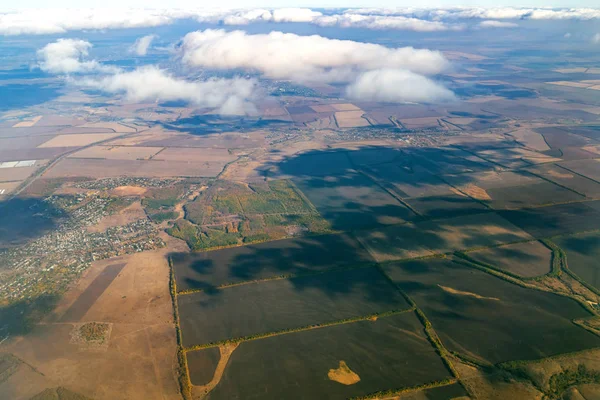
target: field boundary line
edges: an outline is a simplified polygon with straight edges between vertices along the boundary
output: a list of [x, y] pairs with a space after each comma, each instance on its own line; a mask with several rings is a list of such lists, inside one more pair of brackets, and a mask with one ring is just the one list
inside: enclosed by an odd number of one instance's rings
[[259, 340], [282, 335], [289, 334], [334, 326], [347, 324], [369, 320], [376, 321], [377, 319], [407, 313], [414, 311], [413, 307], [399, 310], [394, 310], [366, 315], [317, 324], [309, 325], [297, 328], [286, 329], [277, 331], [246, 336], [202, 344], [195, 345], [184, 348], [185, 353], [194, 351], [217, 347], [225, 345], [245, 342], [255, 340]]
[[447, 386], [454, 384], [459, 383], [458, 379], [454, 378], [450, 378], [445, 380], [435, 381], [415, 386], [398, 389], [392, 389], [381, 391], [376, 392], [363, 396], [356, 397], [352, 397], [348, 400], [375, 400], [393, 398], [401, 394], [405, 394], [411, 392], [428, 389]]
[[177, 292], [177, 295], [186, 295], [204, 292], [208, 290], [221, 290], [239, 286], [242, 286], [261, 283], [265, 282], [305, 277], [320, 275], [332, 272], [341, 272], [372, 267], [376, 267], [377, 263], [371, 262], [371, 263], [346, 267], [339, 267], [329, 268], [324, 270], [297, 274], [280, 275], [264, 278], [252, 280], [233, 283], [227, 283], [215, 286], [208, 289], [187, 289]]
[[[582, 174], [575, 171], [565, 166], [555, 163], [558, 167], [566, 170], [572, 173], [582, 177], [590, 180], [596, 183], [600, 184], [600, 181], [597, 180]], [[577, 161], [579, 160], [574, 160]]]

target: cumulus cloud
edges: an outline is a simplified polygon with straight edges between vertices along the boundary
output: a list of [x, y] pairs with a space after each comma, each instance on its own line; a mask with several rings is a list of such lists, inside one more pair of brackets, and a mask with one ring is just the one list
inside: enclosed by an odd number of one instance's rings
[[0, 13], [0, 35], [40, 34], [57, 34], [75, 30], [93, 30], [127, 28], [154, 27], [171, 23], [176, 19], [185, 17], [187, 13], [181, 14], [180, 12], [163, 10], [129, 9], [116, 10], [104, 9], [28, 9], [7, 13]]
[[248, 79], [211, 79], [204, 81], [188, 81], [173, 76], [167, 72], [156, 67], [148, 66], [129, 72], [121, 72], [111, 75], [100, 77], [90, 77], [78, 80], [71, 80], [73, 84], [116, 94], [123, 94], [128, 101], [136, 102], [147, 101], [184, 101], [189, 102], [199, 107], [214, 108], [218, 109], [219, 113], [227, 115], [236, 115], [255, 114], [256, 110], [252, 102], [255, 95], [256, 81]]
[[479, 26], [483, 28], [514, 28], [519, 26], [518, 24], [510, 22], [502, 21], [490, 20], [486, 20], [479, 23]]
[[450, 90], [428, 78], [410, 71], [393, 69], [379, 69], [365, 72], [358, 77], [357, 80], [347, 87], [346, 94], [350, 99], [369, 101], [392, 102], [396, 103], [411, 102], [424, 102], [428, 103], [439, 102], [443, 102], [455, 100], [455, 96]]
[[313, 23], [322, 26], [336, 26], [346, 28], [387, 29], [406, 30], [421, 32], [428, 32], [452, 30], [460, 30], [464, 27], [460, 25], [451, 25], [438, 21], [430, 21], [409, 17], [397, 16], [364, 15], [358, 14], [339, 14], [335, 15], [324, 16], [314, 19]]
[[139, 56], [143, 56], [147, 54], [148, 49], [150, 46], [152, 42], [157, 36], [152, 34], [137, 39], [133, 46], [129, 50]]
[[436, 74], [447, 68], [449, 63], [440, 52], [409, 47], [399, 48], [388, 48], [380, 45], [344, 40], [329, 39], [321, 36], [300, 36], [295, 34], [278, 32], [252, 35], [242, 31], [207, 30], [188, 33], [182, 41], [181, 50], [183, 62], [191, 66], [219, 69], [241, 69], [257, 71], [272, 79], [290, 79], [301, 81], [345, 82], [356, 76], [357, 72], [381, 68], [397, 68], [410, 70], [425, 74]]
[[78, 39], [58, 39], [56, 42], [50, 43], [38, 51], [37, 54], [39, 61], [38, 66], [43, 71], [55, 74], [85, 73], [94, 72], [115, 72], [119, 69], [115, 67], [101, 65], [96, 60], [86, 61], [85, 59], [88, 55], [89, 51], [92, 47], [92, 44], [86, 41]]

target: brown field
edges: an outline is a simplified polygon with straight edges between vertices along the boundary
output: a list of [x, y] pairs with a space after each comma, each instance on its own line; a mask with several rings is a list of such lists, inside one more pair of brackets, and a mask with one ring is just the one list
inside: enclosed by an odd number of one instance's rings
[[342, 103], [338, 104], [330, 104], [331, 107], [336, 111], [361, 111], [361, 109], [355, 105], [350, 103]]
[[111, 227], [126, 225], [141, 219], [146, 219], [147, 217], [139, 201], [137, 201], [115, 214], [103, 217], [97, 224], [87, 227], [87, 232], [102, 232]]
[[[338, 109], [332, 105], [326, 105], [314, 105], [309, 107], [318, 113], [330, 113], [338, 111], [344, 111]], [[350, 110], [354, 110], [357, 108], [353, 108]]]
[[119, 123], [113, 122], [99, 122], [97, 123], [87, 123], [78, 127], [79, 128], [95, 128], [110, 129], [118, 133], [132, 133], [136, 132], [136, 129], [129, 127]]
[[61, 386], [94, 399], [180, 399], [175, 375], [176, 361], [176, 341], [169, 290], [169, 270], [165, 250], [142, 253], [96, 262], [86, 271], [78, 284], [68, 292], [55, 311], [55, 315], [59, 315], [71, 306], [105, 268], [116, 263], [125, 263], [124, 268], [88, 310], [80, 322], [92, 321], [110, 323], [112, 328], [108, 342], [104, 349], [88, 350], [71, 342], [72, 323], [48, 323], [41, 325], [19, 340], [14, 340], [3, 349], [15, 355], [44, 376], [42, 380], [30, 372], [25, 376], [13, 377], [0, 385], [3, 393], [17, 393], [12, 399], [27, 399], [49, 387]]
[[399, 121], [408, 129], [414, 129], [432, 127], [439, 128], [440, 126], [437, 117], [424, 117], [422, 118], [403, 118]]
[[115, 146], [105, 146], [96, 146], [90, 147], [69, 155], [70, 158], [96, 158], [114, 160], [136, 160], [149, 159], [163, 148], [157, 147], [137, 147]]
[[103, 141], [119, 135], [115, 133], [91, 133], [89, 134], [67, 134], [59, 135], [38, 146], [38, 148], [59, 147], [74, 147], [85, 146], [93, 143]]
[[587, 160], [579, 160], [575, 161], [561, 162], [560, 165], [565, 168], [587, 177], [596, 181], [600, 183], [600, 159], [591, 159]]
[[216, 162], [227, 163], [239, 158], [232, 154], [226, 148], [166, 148], [155, 156], [153, 159], [158, 160], [189, 162]]
[[21, 184], [21, 181], [18, 181], [14, 182], [1, 182], [0, 185], [0, 199], [1, 199], [9, 194]]
[[35, 166], [29, 167], [0, 168], [0, 182], [5, 182], [22, 181], [26, 179], [43, 165], [46, 163], [44, 162], [37, 161]]
[[357, 111], [346, 111], [338, 112], [334, 113], [336, 122], [339, 128], [346, 128], [357, 127], [370, 126], [369, 122], [361, 116], [365, 113], [361, 110]]
[[526, 240], [534, 240], [531, 236], [498, 215], [490, 213], [457, 217], [441, 220], [420, 222], [382, 228], [376, 231], [357, 233], [357, 237], [377, 262], [412, 258], [428, 256], [457, 250], [483, 247]]
[[45, 173], [44, 177], [48, 178], [65, 177], [79, 177], [102, 178], [124, 176], [151, 177], [176, 177], [180, 176], [201, 177], [213, 177], [219, 174], [223, 168], [223, 163], [209, 162], [199, 162], [195, 163], [168, 161], [146, 160], [148, 161], [134, 160], [118, 160], [86, 159], [66, 158]]
[[541, 179], [530, 174], [526, 173], [519, 173], [508, 171], [483, 171], [479, 172], [454, 175], [444, 175], [444, 180], [466, 193], [467, 191], [485, 190], [532, 184], [537, 183], [542, 183]]
[[110, 195], [115, 196], [140, 196], [146, 193], [148, 189], [143, 187], [133, 186], [120, 186], [115, 188], [110, 191]]
[[525, 146], [534, 150], [540, 151], [544, 151], [551, 150], [541, 134], [528, 129], [519, 129], [508, 134], [515, 138], [519, 142]]

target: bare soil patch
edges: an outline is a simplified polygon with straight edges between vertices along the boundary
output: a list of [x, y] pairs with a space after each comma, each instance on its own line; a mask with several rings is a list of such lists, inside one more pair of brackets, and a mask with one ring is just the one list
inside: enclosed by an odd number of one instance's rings
[[88, 134], [65, 134], [56, 136], [44, 143], [38, 146], [38, 148], [61, 147], [76, 147], [85, 146], [93, 143], [102, 141], [118, 136], [118, 134], [112, 133], [92, 133]]
[[360, 381], [360, 377], [353, 371], [349, 368], [345, 361], [341, 360], [337, 369], [330, 369], [328, 373], [328, 378], [333, 381], [346, 385], [352, 385], [357, 383]]

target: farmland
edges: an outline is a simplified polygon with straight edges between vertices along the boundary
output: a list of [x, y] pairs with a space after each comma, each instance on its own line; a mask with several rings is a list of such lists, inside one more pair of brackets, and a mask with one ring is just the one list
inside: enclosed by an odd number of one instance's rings
[[570, 236], [564, 236], [553, 240], [566, 254], [569, 269], [573, 271], [577, 276], [600, 292], [600, 235], [597, 233], [590, 233], [578, 234]]
[[404, 299], [378, 270], [373, 268], [362, 268], [293, 278], [244, 285], [183, 295], [178, 296], [179, 309], [184, 346], [188, 347], [261, 334], [297, 328], [394, 310], [406, 309], [410, 307]]
[[510, 273], [523, 277], [533, 277], [543, 275], [550, 272], [552, 268], [552, 250], [537, 241], [531, 242], [527, 242], [476, 250], [468, 253], [469, 257], [473, 258], [475, 261], [502, 269]]
[[[426, 259], [389, 265], [384, 268], [390, 276], [419, 306], [426, 315], [442, 341], [450, 350], [460, 352], [481, 362], [493, 364], [516, 359], [522, 360], [535, 359], [592, 348], [600, 346], [600, 338], [593, 334], [571, 323], [572, 319], [591, 317], [590, 313], [573, 300], [553, 294], [527, 289], [496, 278], [483, 272], [454, 263], [448, 259]], [[538, 332], [545, 332], [543, 341], [539, 341]]]
[[[370, 321], [364, 321], [351, 324], [345, 324], [241, 343], [232, 353], [228, 366], [220, 382], [209, 396], [210, 399], [227, 399], [244, 397], [248, 399], [271, 398], [314, 398], [322, 396], [338, 399], [367, 395], [382, 391], [401, 389], [449, 379], [451, 375], [424, 335], [420, 323], [413, 313], [405, 313]], [[358, 383], [343, 385], [328, 378], [328, 371], [339, 368], [341, 360], [361, 379]], [[289, 392], [289, 381], [296, 382], [297, 388]], [[275, 353], [268, 350], [273, 348], [281, 349]]]

